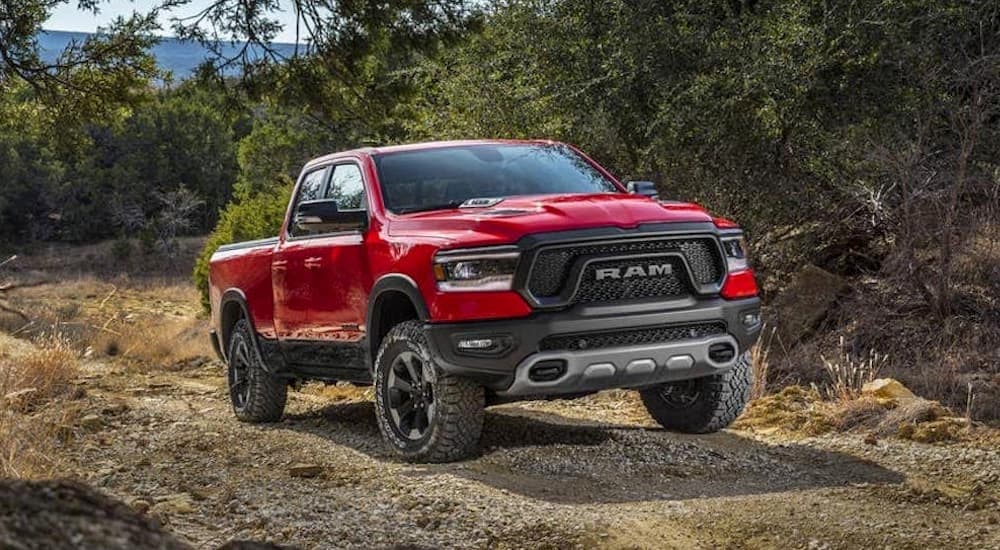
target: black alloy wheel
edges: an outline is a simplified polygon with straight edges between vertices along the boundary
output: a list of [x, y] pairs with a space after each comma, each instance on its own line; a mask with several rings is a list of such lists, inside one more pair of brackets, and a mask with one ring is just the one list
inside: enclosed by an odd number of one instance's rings
[[251, 384], [251, 376], [250, 371], [253, 366], [250, 357], [249, 345], [246, 339], [241, 338], [233, 342], [228, 372], [228, 380], [231, 400], [234, 408], [238, 410], [245, 409], [250, 398]]
[[404, 351], [395, 358], [387, 373], [389, 389], [389, 411], [395, 431], [402, 437], [412, 440], [419, 440], [425, 436], [435, 417], [436, 409], [432, 384], [425, 379], [423, 370], [425, 365], [419, 356], [411, 351]]
[[423, 322], [415, 320], [401, 323], [393, 327], [380, 343], [374, 364], [374, 379], [376, 419], [382, 436], [396, 454], [411, 462], [447, 462], [467, 458], [475, 453], [484, 420], [485, 389], [472, 380], [450, 374], [438, 363], [428, 344]]
[[663, 385], [659, 392], [662, 399], [673, 408], [678, 409], [682, 409], [690, 407], [697, 403], [700, 394], [698, 380], [692, 379]]

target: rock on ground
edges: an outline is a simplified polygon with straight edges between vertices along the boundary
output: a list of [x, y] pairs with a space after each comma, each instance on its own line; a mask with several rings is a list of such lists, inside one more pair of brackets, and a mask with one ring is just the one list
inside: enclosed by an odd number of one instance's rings
[[0, 480], [0, 548], [15, 550], [65, 548], [93, 548], [130, 550], [135, 548], [172, 550], [191, 548], [164, 531], [155, 521], [135, 512], [124, 504], [80, 483], [68, 481], [47, 481], [39, 482], [12, 480]]

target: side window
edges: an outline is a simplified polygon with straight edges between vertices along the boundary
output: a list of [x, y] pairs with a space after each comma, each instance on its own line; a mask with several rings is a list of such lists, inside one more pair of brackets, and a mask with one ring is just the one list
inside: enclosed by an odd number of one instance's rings
[[330, 167], [323, 168], [309, 173], [305, 176], [301, 185], [297, 202], [322, 199], [323, 187]]
[[[304, 176], [297, 195], [293, 212], [293, 217], [301, 202], [322, 199], [324, 188], [330, 169], [328, 166], [308, 173]], [[312, 233], [299, 227], [294, 223], [290, 223], [289, 232], [291, 236], [300, 236]]]
[[349, 163], [335, 166], [332, 178], [325, 198], [337, 200], [339, 210], [362, 210], [366, 209], [365, 193], [362, 176], [359, 166], [355, 164]]

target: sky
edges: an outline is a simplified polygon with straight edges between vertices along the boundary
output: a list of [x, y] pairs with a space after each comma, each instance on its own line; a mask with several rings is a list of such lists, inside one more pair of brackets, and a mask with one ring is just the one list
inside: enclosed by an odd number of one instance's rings
[[[156, 0], [106, 0], [100, 5], [101, 11], [97, 16], [87, 11], [78, 11], [76, 0], [71, 0], [57, 6], [44, 26], [48, 30], [94, 32], [98, 27], [107, 25], [111, 20], [120, 15], [128, 15], [135, 11], [145, 12], [160, 2]], [[276, 38], [276, 42], [290, 43], [295, 41], [294, 13], [291, 8], [291, 2], [281, 1], [282, 7], [287, 6], [285, 12], [273, 14], [273, 18], [284, 24], [285, 28]], [[178, 16], [185, 16], [194, 14], [210, 4], [212, 0], [191, 0], [189, 4], [178, 9], [171, 15]], [[170, 35], [170, 15], [161, 16], [162, 35]]]

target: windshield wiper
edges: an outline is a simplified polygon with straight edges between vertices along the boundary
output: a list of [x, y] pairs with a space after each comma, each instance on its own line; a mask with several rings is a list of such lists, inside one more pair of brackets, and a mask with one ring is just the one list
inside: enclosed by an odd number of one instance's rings
[[456, 200], [438, 204], [417, 206], [399, 209], [394, 211], [397, 214], [406, 214], [436, 210], [453, 209], [457, 208], [466, 201]]

